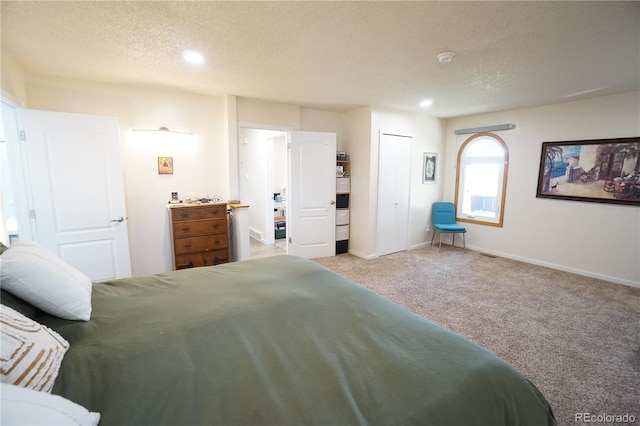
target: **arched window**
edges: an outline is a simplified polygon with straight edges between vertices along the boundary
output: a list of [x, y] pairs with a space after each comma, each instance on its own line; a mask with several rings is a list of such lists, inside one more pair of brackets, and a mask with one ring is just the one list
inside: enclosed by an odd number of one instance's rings
[[504, 141], [496, 135], [489, 133], [479, 133], [472, 136], [465, 141], [459, 150], [457, 162], [456, 187], [457, 219], [463, 222], [470, 222], [502, 227], [503, 219], [508, 167], [508, 150]]

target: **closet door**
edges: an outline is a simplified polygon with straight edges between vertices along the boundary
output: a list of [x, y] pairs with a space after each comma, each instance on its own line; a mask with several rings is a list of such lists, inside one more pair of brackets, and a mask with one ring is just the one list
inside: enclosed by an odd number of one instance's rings
[[380, 133], [379, 158], [378, 215], [377, 240], [377, 249], [378, 255], [383, 255], [401, 251], [408, 249], [409, 221], [410, 183], [411, 148], [412, 142], [412, 137]]

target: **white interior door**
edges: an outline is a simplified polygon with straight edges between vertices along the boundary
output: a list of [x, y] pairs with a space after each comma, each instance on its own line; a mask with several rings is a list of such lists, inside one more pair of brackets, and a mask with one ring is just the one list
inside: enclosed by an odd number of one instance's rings
[[25, 134], [25, 148], [32, 199], [32, 210], [31, 217], [35, 220], [38, 243], [48, 248], [95, 281], [131, 276], [123, 181], [119, 142], [119, 127], [118, 118], [32, 110], [21, 110], [20, 114]]
[[384, 255], [408, 249], [410, 188], [411, 180], [410, 168], [411, 164], [411, 137], [381, 133], [379, 149], [379, 182], [378, 205], [377, 250], [379, 255]]
[[312, 132], [291, 132], [290, 150], [289, 197], [288, 202], [290, 206], [287, 227], [289, 254], [310, 258], [335, 256], [335, 221], [336, 179], [335, 171], [336, 139], [336, 133]]

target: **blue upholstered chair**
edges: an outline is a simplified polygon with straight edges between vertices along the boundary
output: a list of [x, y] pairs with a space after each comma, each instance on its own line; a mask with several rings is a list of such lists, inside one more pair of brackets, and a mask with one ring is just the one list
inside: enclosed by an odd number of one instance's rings
[[431, 243], [432, 246], [436, 231], [441, 234], [440, 235], [439, 249], [441, 246], [442, 238], [442, 234], [452, 234], [452, 247], [454, 244], [455, 238], [455, 234], [462, 234], [463, 238], [463, 248], [466, 249], [466, 243], [465, 238], [466, 228], [456, 223], [456, 216], [455, 205], [450, 202], [437, 202], [432, 204], [432, 213], [431, 217], [432, 221], [433, 233]]

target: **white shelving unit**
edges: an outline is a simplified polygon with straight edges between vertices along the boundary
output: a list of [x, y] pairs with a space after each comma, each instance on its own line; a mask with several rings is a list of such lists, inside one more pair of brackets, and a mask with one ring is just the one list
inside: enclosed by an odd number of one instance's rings
[[336, 195], [337, 199], [336, 204], [336, 254], [348, 253], [350, 215], [349, 208], [350, 186], [351, 168], [350, 161], [343, 161], [337, 160], [337, 171], [341, 165], [345, 176], [336, 176]]

